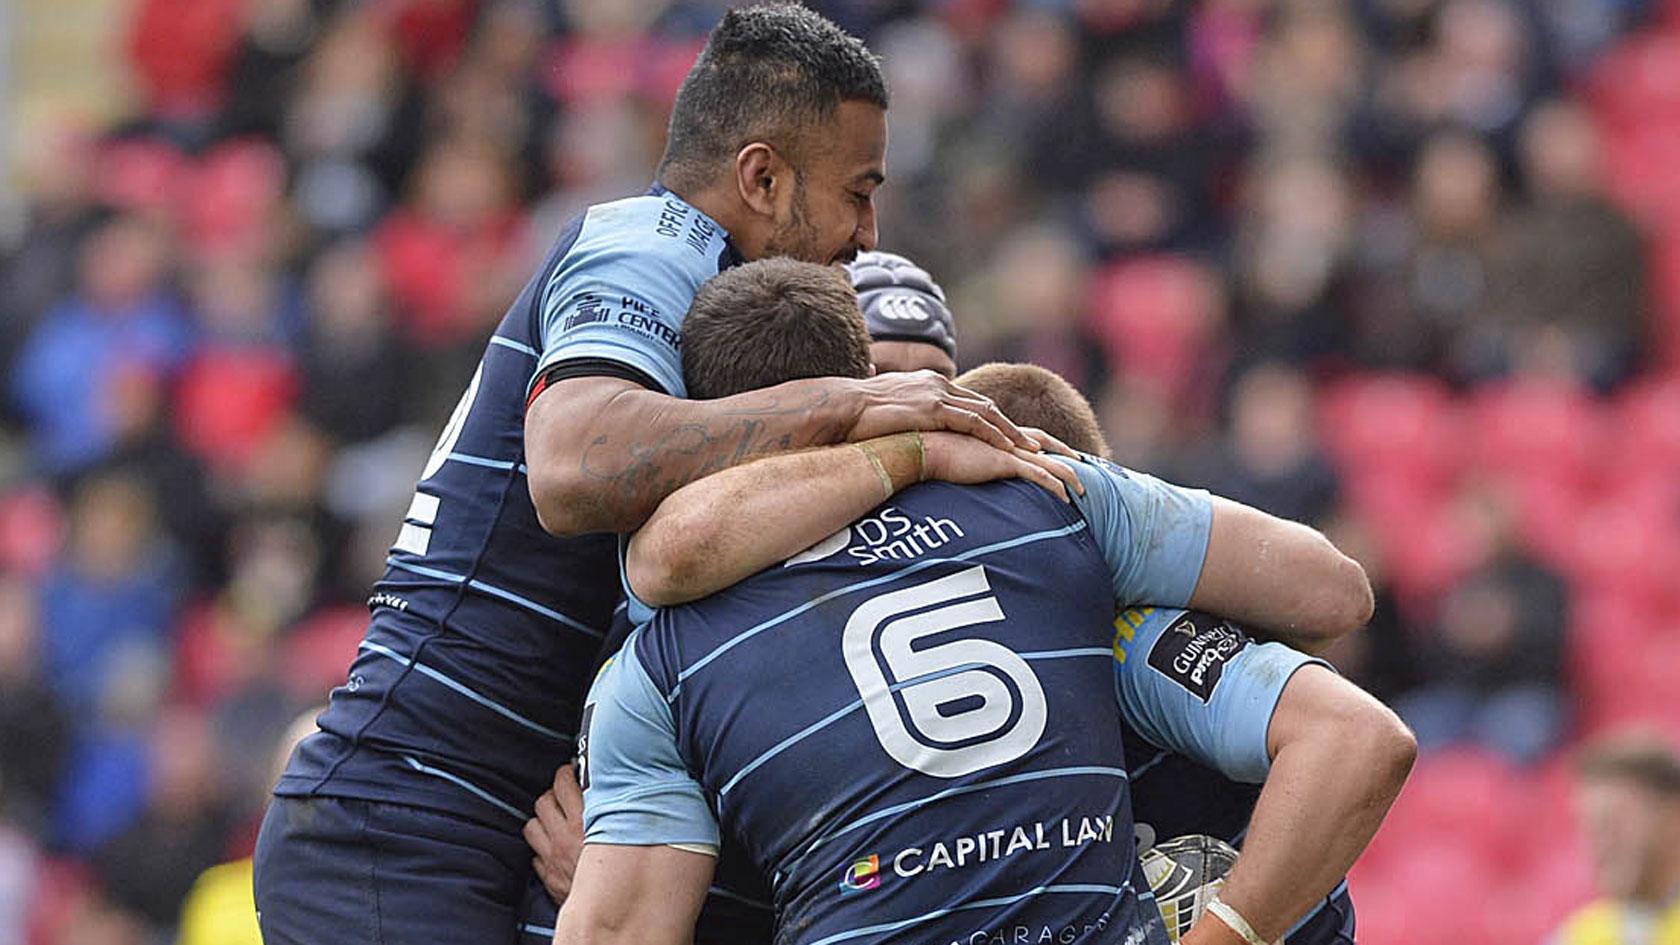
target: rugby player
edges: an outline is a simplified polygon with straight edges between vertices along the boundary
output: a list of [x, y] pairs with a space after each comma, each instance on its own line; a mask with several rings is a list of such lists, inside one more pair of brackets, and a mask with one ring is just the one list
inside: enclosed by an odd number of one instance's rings
[[798, 5], [767, 5], [725, 14], [679, 91], [656, 184], [648, 194], [590, 208], [571, 222], [491, 337], [480, 365], [429, 457], [372, 598], [369, 630], [347, 678], [287, 766], [266, 816], [255, 859], [255, 894], [269, 944], [514, 940], [531, 867], [521, 828], [559, 762], [572, 755], [583, 695], [618, 593], [614, 532], [635, 529], [665, 495], [695, 477], [765, 453], [916, 429], [955, 429], [1004, 447], [1036, 445], [989, 404], [931, 372], [860, 379], [814, 379], [711, 402], [686, 402], [678, 358], [682, 315], [702, 281], [741, 260], [784, 255], [826, 264], [875, 246], [874, 192], [884, 178], [886, 90], [877, 60], [855, 39]]
[[[1106, 637], [1115, 595], [1179, 602], [1222, 580], [1208, 500], [1116, 468], [1079, 464], [1087, 492], [1076, 513], [1023, 483], [913, 489], [819, 545], [704, 602], [661, 612], [603, 674], [586, 715], [585, 781], [589, 838], [556, 941], [677, 942], [689, 937], [720, 835], [713, 808], [762, 870], [776, 875], [781, 941], [1083, 940], [1160, 942], [1164, 933], [1137, 896], [1119, 741], [1119, 706], [1104, 694], [1110, 656]], [[1309, 660], [1276, 644], [1256, 645], [1217, 618], [1164, 613], [1140, 619], [1131, 646], [1141, 659], [1201, 652], [1195, 671], [1121, 674], [1121, 702], [1154, 737], [1253, 780], [1276, 758], [1278, 787], [1256, 818], [1250, 863], [1233, 875], [1230, 895], [1261, 930], [1280, 931], [1329, 887], [1374, 829], [1411, 760], [1411, 739], [1390, 713]], [[713, 281], [691, 311], [685, 369], [697, 394], [749, 363], [762, 370], [777, 352], [742, 349], [740, 333], [710, 330], [711, 315], [761, 307], [744, 270]], [[941, 437], [932, 437], [924, 460], [915, 450], [852, 450], [862, 459], [832, 477], [832, 488], [881, 498], [942, 463]], [[646, 530], [630, 544], [630, 583], [657, 598], [673, 592], [638, 550]], [[691, 486], [716, 502], [759, 476], [721, 475]], [[1213, 922], [1186, 941], [1227, 942], [1231, 929]], [[743, 543], [727, 533], [708, 547], [724, 555]], [[989, 821], [1012, 817], [1022, 823], [987, 831]], [[1286, 681], [1291, 697], [1270, 711]], [[1329, 765], [1359, 768], [1326, 778]]]
[[877, 374], [930, 370], [953, 379], [957, 373], [954, 321], [942, 289], [926, 271], [904, 256], [880, 251], [861, 252], [847, 267], [871, 341], [868, 352]]
[[[1215, 836], [1240, 849], [1260, 787], [1232, 780], [1190, 758], [1152, 744], [1128, 726], [1125, 741], [1140, 848], [1187, 833]], [[903, 256], [873, 250], [847, 266], [870, 337], [870, 356], [877, 372], [928, 369], [956, 376], [954, 321], [942, 290], [928, 273]], [[1024, 428], [1064, 430], [1086, 453], [1111, 458], [1095, 419], [1074, 392], [1057, 380], [1007, 365], [988, 365], [964, 375], [963, 384], [984, 395]], [[733, 858], [725, 858], [698, 928], [701, 941], [769, 942], [773, 923], [766, 884]], [[564, 806], [550, 795], [538, 802], [543, 821], [531, 823], [529, 836], [539, 853], [539, 869], [559, 878], [549, 884], [559, 899], [569, 883], [581, 837], [581, 793], [566, 771], [559, 786]], [[1344, 881], [1289, 933], [1287, 945], [1343, 945], [1354, 940], [1356, 914]], [[696, 572], [680, 603], [724, 588], [740, 573], [777, 561], [786, 542], [761, 548], [758, 558], [715, 573]], [[1287, 633], [1277, 638], [1304, 649], [1322, 647], [1330, 638], [1319, 624], [1306, 633]], [[526, 927], [537, 932], [553, 930], [554, 907], [536, 908]], [[835, 509], [837, 519], [863, 514], [874, 502], [867, 492], [858, 500]], [[743, 492], [734, 506], [748, 519], [762, 514], [753, 506], [765, 497]], [[713, 526], [704, 521], [688, 521], [684, 529], [691, 537]], [[692, 568], [716, 567], [723, 559], [711, 556], [691, 560]], [[820, 503], [833, 495], [820, 488], [811, 497]], [[1058, 388], [1055, 396], [1045, 396], [1047, 381]], [[811, 531], [795, 533], [792, 542], [801, 542]]]

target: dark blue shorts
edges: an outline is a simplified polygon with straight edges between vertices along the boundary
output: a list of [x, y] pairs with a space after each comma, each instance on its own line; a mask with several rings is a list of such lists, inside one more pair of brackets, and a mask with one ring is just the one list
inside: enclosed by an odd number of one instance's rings
[[403, 805], [327, 797], [275, 797], [265, 817], [255, 853], [255, 897], [264, 945], [411, 945], [423, 942], [468, 942], [486, 945], [526, 945], [534, 940], [519, 929], [534, 879], [530, 851], [521, 835], [437, 812]]

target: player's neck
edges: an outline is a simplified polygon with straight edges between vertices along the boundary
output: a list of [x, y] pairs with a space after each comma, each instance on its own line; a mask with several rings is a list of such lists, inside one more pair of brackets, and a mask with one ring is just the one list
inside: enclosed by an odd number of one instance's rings
[[749, 259], [758, 258], [758, 247], [746, 245], [743, 241], [750, 242], [751, 227], [747, 225], [743, 212], [747, 210], [742, 206], [738, 196], [731, 190], [719, 185], [690, 186], [683, 182], [673, 183], [661, 180], [660, 185], [694, 208], [704, 214], [723, 229], [736, 249]]

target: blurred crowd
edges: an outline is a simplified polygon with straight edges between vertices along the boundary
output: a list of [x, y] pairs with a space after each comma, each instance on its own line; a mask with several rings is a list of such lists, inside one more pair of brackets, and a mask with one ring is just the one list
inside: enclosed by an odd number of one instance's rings
[[[958, 320], [961, 363], [1028, 359], [1061, 371], [1094, 399], [1120, 461], [1319, 525], [1364, 562], [1378, 585], [1377, 619], [1334, 659], [1402, 712], [1427, 750], [1417, 796], [1509, 800], [1513, 789], [1555, 809], [1561, 747], [1630, 719], [1680, 727], [1680, 316], [1680, 7], [1635, 0], [840, 0], [815, 4], [882, 54], [894, 95], [881, 247], [913, 256], [944, 282]], [[199, 872], [249, 851], [283, 729], [338, 682], [362, 632], [363, 606], [425, 455], [496, 322], [568, 216], [591, 204], [646, 189], [672, 96], [723, 4], [690, 0], [135, 0], [107, 65], [136, 93], [132, 112], [109, 124], [23, 128], [14, 174], [24, 206], [0, 247], [0, 945], [129, 945], [170, 941]], [[1459, 814], [1412, 817], [1407, 850], [1375, 850], [1364, 885], [1398, 887], [1440, 864], [1452, 832], [1485, 829]], [[1544, 860], [1531, 875], [1499, 872], [1515, 896], [1544, 887], [1554, 903], [1473, 941], [1531, 941], [1587, 890], [1579, 872]], [[1461, 868], [1492, 874], [1518, 841], [1492, 834]], [[1370, 918], [1371, 942], [1433, 942], [1421, 927], [1385, 938]]]

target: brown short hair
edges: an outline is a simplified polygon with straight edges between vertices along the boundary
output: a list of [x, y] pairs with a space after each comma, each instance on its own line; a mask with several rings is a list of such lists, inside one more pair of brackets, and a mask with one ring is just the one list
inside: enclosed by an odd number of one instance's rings
[[1577, 760], [1577, 772], [1583, 780], [1612, 780], [1633, 782], [1650, 791], [1680, 800], [1680, 755], [1668, 741], [1656, 733], [1636, 730], [1608, 736], [1591, 742], [1582, 751]]
[[682, 366], [689, 397], [696, 399], [713, 399], [803, 378], [835, 376], [861, 378], [870, 376], [869, 337], [850, 281], [840, 268], [774, 257], [725, 270], [701, 286], [682, 325]]
[[1007, 417], [1018, 425], [1038, 428], [1061, 440], [1073, 449], [1106, 458], [1109, 450], [1092, 407], [1082, 394], [1058, 374], [1037, 365], [1009, 363], [989, 363], [970, 370], [956, 378], [957, 384], [990, 398]]

